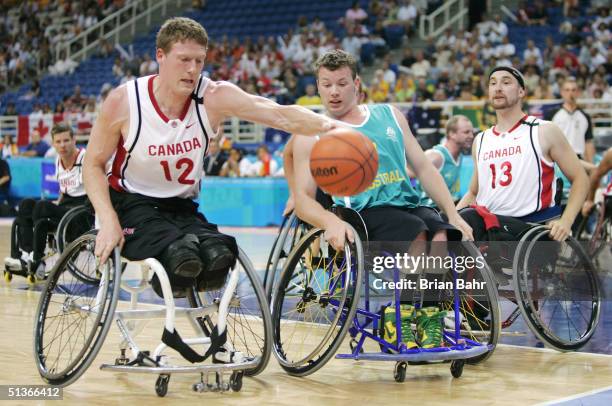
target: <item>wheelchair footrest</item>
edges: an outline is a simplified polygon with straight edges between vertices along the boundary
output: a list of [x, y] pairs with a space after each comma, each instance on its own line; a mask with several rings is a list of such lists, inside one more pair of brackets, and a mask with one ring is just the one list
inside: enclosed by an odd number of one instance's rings
[[191, 373], [198, 372], [202, 373], [223, 372], [232, 371], [236, 370], [241, 371], [252, 369], [257, 367], [260, 361], [260, 357], [256, 357], [239, 363], [217, 364], [178, 366], [162, 366], [156, 367], [148, 366], [103, 364], [100, 368], [101, 370], [105, 370], [121, 372], [135, 372], [140, 373], [163, 374], [186, 373]]
[[342, 359], [367, 360], [376, 361], [404, 361], [409, 362], [432, 361], [440, 361], [460, 359], [466, 359], [478, 356], [491, 350], [488, 345], [478, 345], [476, 346], [466, 346], [462, 348], [458, 347], [444, 347], [432, 349], [424, 349], [412, 350], [408, 353], [404, 353], [392, 354], [379, 352], [375, 353], [360, 353], [355, 355], [351, 354], [337, 354], [335, 358]]

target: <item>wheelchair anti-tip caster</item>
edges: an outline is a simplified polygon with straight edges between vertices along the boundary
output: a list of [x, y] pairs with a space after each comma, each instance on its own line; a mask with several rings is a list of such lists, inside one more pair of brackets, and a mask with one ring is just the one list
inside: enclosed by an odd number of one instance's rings
[[164, 397], [167, 394], [169, 381], [170, 379], [170, 375], [166, 374], [160, 374], [156, 382], [155, 387], [156, 394], [160, 397]]
[[394, 377], [395, 381], [400, 383], [404, 382], [406, 378], [406, 375], [407, 363], [402, 361], [401, 362], [397, 362], [395, 365], [394, 372]]
[[239, 392], [241, 390], [242, 386], [242, 381], [244, 373], [241, 371], [237, 371], [233, 372], [230, 378], [230, 385], [231, 389], [235, 392]]
[[451, 373], [454, 378], [458, 378], [461, 377], [465, 363], [465, 360], [455, 360], [453, 361], [452, 361], [450, 369]]

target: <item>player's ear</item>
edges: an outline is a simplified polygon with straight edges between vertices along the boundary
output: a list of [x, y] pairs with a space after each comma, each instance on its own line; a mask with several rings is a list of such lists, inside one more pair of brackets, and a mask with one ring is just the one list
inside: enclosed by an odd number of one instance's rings
[[356, 91], [356, 95], [359, 97], [361, 90], [361, 79], [359, 75], [357, 75], [354, 80], [355, 87]]
[[165, 54], [162, 48], [157, 48], [156, 53], [156, 61], [159, 63], [161, 59], [165, 56]]

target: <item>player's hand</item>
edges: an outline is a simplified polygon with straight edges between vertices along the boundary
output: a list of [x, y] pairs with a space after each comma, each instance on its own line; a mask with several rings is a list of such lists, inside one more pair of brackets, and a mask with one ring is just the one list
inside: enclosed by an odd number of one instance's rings
[[565, 241], [571, 234], [571, 224], [567, 224], [563, 219], [557, 219], [559, 220], [554, 220], [548, 223], [546, 227], [550, 229], [549, 236], [556, 241]]
[[351, 243], [354, 242], [354, 236], [351, 229], [347, 223], [338, 218], [334, 214], [334, 219], [324, 226], [325, 230], [324, 236], [331, 246], [337, 251], [343, 251], [346, 239], [347, 238]]
[[96, 237], [95, 254], [96, 258], [99, 259], [99, 266], [103, 265], [117, 246], [121, 248], [125, 242], [122, 229], [117, 219], [116, 218], [101, 226]]
[[291, 194], [289, 198], [287, 201], [283, 212], [283, 216], [287, 216], [288, 215], [294, 210], [295, 206], [294, 198]]
[[583, 203], [582, 210], [582, 214], [584, 217], [588, 217], [590, 214], [594, 206], [594, 201], [592, 200], [587, 200]]
[[457, 229], [462, 233], [462, 240], [467, 241], [473, 241], [474, 239], [473, 235], [473, 231], [470, 225], [457, 213], [456, 213], [449, 217], [449, 224], [453, 225]]

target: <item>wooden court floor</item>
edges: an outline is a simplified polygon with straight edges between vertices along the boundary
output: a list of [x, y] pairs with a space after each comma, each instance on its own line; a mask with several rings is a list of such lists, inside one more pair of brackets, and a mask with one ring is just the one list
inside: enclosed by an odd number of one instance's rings
[[[101, 371], [99, 365], [113, 362], [117, 355], [118, 331], [113, 327], [98, 357], [87, 372], [75, 383], [64, 390], [63, 404], [133, 404], [142, 402], [151, 406], [159, 404], [183, 404], [187, 402], [205, 402], [209, 404], [320, 405], [349, 404], [353, 402], [363, 405], [421, 404], [426, 405], [458, 404], [481, 405], [523, 405], [554, 401], [588, 392], [597, 391], [612, 385], [612, 357], [607, 355], [582, 353], [560, 353], [549, 350], [505, 345], [500, 345], [489, 360], [479, 366], [466, 366], [462, 377], [454, 380], [449, 371], [449, 364], [408, 367], [406, 382], [400, 384], [393, 380], [393, 362], [332, 360], [318, 372], [305, 378], [289, 377], [272, 358], [267, 369], [256, 378], [245, 378], [241, 393], [194, 393], [190, 386], [200, 378], [197, 374], [176, 374], [171, 377], [168, 395], [159, 399], [154, 392], [155, 375], [118, 373]], [[39, 293], [28, 289], [24, 279], [16, 277], [10, 285], [0, 281], [0, 384], [39, 385], [43, 383], [37, 372], [33, 355], [33, 325]], [[0, 228], [0, 262], [8, 253], [9, 227], [3, 224]], [[154, 347], [162, 330], [154, 326], [144, 334], [144, 342]], [[259, 258], [253, 247], [244, 247], [254, 257]], [[30, 401], [26, 404], [43, 404], [43, 401]]]

